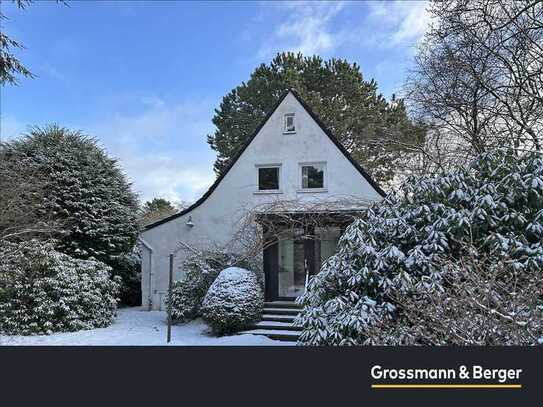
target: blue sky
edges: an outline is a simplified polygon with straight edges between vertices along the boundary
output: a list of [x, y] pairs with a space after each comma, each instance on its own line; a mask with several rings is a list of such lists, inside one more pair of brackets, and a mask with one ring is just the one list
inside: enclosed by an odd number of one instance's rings
[[213, 131], [211, 119], [224, 94], [248, 78], [253, 69], [262, 62], [269, 62], [278, 51], [300, 51], [307, 55], [318, 54], [326, 58], [340, 57], [359, 64], [365, 77], [377, 79], [382, 94], [388, 97], [399, 90], [414, 53], [414, 47], [426, 30], [429, 19], [424, 2], [233, 2], [117, 1], [68, 1], [69, 7], [39, 0], [25, 10], [19, 10], [9, 3], [1, 2], [2, 11], [9, 19], [2, 24], [5, 32], [26, 46], [17, 55], [38, 78], [32, 80], [22, 79], [19, 87], [1, 87], [1, 139], [15, 137], [32, 125], [55, 123], [82, 131], [97, 138], [110, 155], [117, 157], [143, 200], [158, 196], [173, 200], [194, 201], [215, 179], [212, 169], [215, 154], [206, 144], [206, 135]]

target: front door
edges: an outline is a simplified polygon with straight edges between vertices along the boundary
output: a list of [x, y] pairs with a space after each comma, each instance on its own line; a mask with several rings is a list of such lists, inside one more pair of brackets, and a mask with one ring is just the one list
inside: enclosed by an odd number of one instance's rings
[[267, 301], [284, 300], [291, 300], [303, 294], [305, 290], [306, 279], [319, 272], [322, 262], [335, 252], [340, 233], [339, 228], [321, 228], [305, 227], [307, 228], [288, 229], [274, 237], [273, 243], [268, 245], [264, 250], [265, 296]]
[[295, 229], [279, 235], [278, 246], [278, 268], [277, 276], [278, 280], [277, 291], [277, 297], [281, 299], [289, 299], [298, 297], [304, 293], [305, 287], [306, 275], [312, 274], [312, 260], [310, 254], [310, 250], [308, 246], [313, 244], [306, 235], [303, 229]]
[[277, 236], [275, 242], [264, 250], [264, 270], [266, 281], [266, 301], [285, 300], [292, 300], [304, 293], [306, 278], [315, 273], [315, 241], [310, 229], [299, 228], [286, 230]]

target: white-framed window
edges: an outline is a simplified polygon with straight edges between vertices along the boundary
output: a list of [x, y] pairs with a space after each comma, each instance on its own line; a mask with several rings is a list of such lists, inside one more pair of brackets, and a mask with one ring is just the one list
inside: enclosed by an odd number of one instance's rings
[[327, 186], [326, 180], [327, 176], [326, 171], [326, 162], [312, 162], [308, 163], [299, 163], [300, 171], [300, 189], [303, 191], [312, 191], [325, 190]]
[[284, 133], [295, 133], [296, 131], [295, 114], [293, 113], [288, 113], [284, 115]]
[[257, 192], [280, 192], [281, 188], [281, 164], [268, 164], [264, 165], [256, 165], [257, 173]]

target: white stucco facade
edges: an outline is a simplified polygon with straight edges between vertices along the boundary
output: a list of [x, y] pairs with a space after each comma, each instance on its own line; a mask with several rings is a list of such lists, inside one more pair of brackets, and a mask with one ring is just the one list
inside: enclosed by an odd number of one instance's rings
[[[293, 93], [289, 92], [210, 195], [190, 212], [153, 227], [141, 233], [140, 239], [143, 244], [142, 273], [142, 304], [153, 309], [162, 308], [168, 285], [169, 254], [177, 249], [180, 241], [195, 247], [207, 246], [211, 241], [218, 245], [226, 244], [232, 237], [244, 211], [267, 202], [278, 200], [323, 200], [350, 197], [372, 201], [381, 199], [381, 195], [349, 160], [306, 110]], [[316, 192], [301, 191], [300, 163], [325, 163], [325, 188]], [[264, 193], [258, 191], [257, 170], [259, 165], [280, 165], [280, 193]], [[296, 132], [291, 134], [284, 134], [284, 115], [295, 113]], [[174, 259], [174, 279], [182, 278], [183, 271], [180, 267], [184, 256], [180, 253]], [[186, 225], [190, 216], [193, 226]]]

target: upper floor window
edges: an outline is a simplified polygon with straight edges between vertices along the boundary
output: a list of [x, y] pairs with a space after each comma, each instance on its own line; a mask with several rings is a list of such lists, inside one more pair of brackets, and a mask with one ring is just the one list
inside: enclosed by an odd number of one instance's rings
[[325, 189], [325, 170], [326, 166], [325, 163], [307, 163], [301, 164], [301, 185], [302, 189]]
[[293, 113], [289, 113], [284, 115], [284, 132], [287, 133], [292, 133], [296, 132], [295, 118], [295, 114]]
[[258, 167], [258, 191], [279, 191], [280, 187], [280, 165], [274, 166], [264, 166]]

